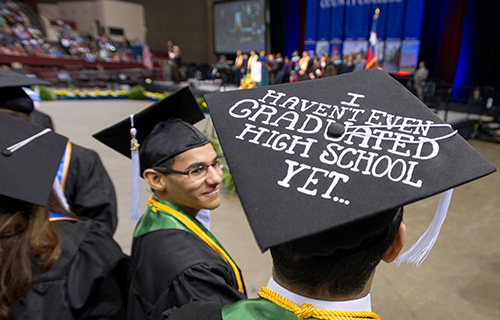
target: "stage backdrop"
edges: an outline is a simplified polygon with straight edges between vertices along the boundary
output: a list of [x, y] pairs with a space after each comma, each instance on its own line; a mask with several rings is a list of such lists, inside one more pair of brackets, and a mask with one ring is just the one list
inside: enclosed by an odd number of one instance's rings
[[[350, 54], [361, 53], [365, 58], [368, 47], [368, 41], [371, 31], [375, 31], [377, 39], [376, 53], [377, 59], [377, 66], [381, 66], [387, 71], [393, 73], [399, 72], [412, 73], [418, 64], [418, 58], [424, 6], [424, 1], [418, 0], [306, 0], [304, 49], [311, 53], [320, 54], [327, 53], [331, 55], [336, 52], [340, 54], [345, 58]], [[376, 9], [381, 10], [375, 24], [372, 23]]]

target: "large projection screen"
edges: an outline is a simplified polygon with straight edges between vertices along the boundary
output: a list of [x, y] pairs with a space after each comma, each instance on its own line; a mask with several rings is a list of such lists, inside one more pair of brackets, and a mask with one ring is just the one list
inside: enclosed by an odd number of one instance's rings
[[231, 1], [215, 3], [213, 5], [214, 34], [215, 50], [215, 54], [233, 54], [238, 50], [245, 52], [252, 50], [260, 51], [265, 49], [266, 24], [265, 21], [265, 0], [253, 0], [249, 1]]

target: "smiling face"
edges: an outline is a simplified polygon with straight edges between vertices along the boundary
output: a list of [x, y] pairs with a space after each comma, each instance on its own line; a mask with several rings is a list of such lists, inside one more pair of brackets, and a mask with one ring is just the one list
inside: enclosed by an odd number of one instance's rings
[[[206, 176], [194, 182], [186, 175], [178, 174], [173, 174], [161, 175], [160, 178], [164, 185], [164, 190], [158, 190], [161, 192], [155, 192], [160, 198], [171, 202], [179, 206], [192, 215], [196, 215], [200, 209], [215, 209], [220, 205], [219, 189], [222, 178], [222, 171], [216, 171], [213, 167], [209, 167]], [[210, 143], [206, 145], [188, 150], [175, 156], [171, 169], [184, 172], [194, 169], [201, 165], [209, 165], [216, 159], [217, 155]]]

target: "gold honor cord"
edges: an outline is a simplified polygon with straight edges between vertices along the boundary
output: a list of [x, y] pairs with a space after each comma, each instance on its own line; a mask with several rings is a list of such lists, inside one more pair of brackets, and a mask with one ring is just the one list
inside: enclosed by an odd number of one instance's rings
[[70, 217], [56, 217], [52, 218], [49, 218], [49, 221], [74, 221], [78, 222], [82, 220], [79, 219]]
[[72, 151], [72, 146], [70, 142], [68, 140], [66, 148], [66, 152], [64, 162], [63, 171], [61, 179], [61, 183], [60, 183], [62, 191], [64, 191], [67, 175], [70, 162], [71, 155]]
[[155, 213], [157, 208], [162, 211], [166, 212], [171, 215], [178, 220], [203, 241], [208, 245], [216, 252], [225, 260], [231, 265], [235, 274], [238, 285], [238, 291], [244, 294], [243, 284], [240, 273], [236, 265], [226, 253], [199, 227], [191, 220], [175, 210], [161, 203], [152, 197], [148, 201], [148, 205], [153, 207], [152, 209]]
[[262, 287], [258, 294], [262, 298], [268, 300], [285, 309], [294, 313], [295, 317], [300, 320], [311, 318], [330, 320], [345, 320], [354, 319], [363, 320], [376, 319], [380, 320], [379, 316], [372, 312], [363, 312], [343, 311], [323, 309], [316, 309], [309, 304], [303, 304], [299, 308], [299, 306], [265, 287]]

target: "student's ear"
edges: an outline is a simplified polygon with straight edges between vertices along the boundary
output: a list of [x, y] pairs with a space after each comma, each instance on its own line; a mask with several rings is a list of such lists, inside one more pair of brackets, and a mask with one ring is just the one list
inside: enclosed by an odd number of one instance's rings
[[401, 223], [396, 236], [392, 244], [382, 259], [384, 262], [389, 263], [393, 262], [397, 257], [401, 251], [404, 245], [405, 239], [406, 227], [404, 223]]
[[162, 179], [162, 174], [152, 169], [145, 169], [143, 173], [143, 178], [154, 191], [165, 191], [166, 187], [164, 179]]

